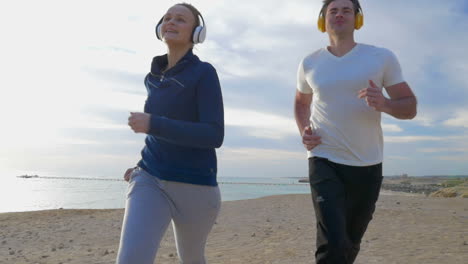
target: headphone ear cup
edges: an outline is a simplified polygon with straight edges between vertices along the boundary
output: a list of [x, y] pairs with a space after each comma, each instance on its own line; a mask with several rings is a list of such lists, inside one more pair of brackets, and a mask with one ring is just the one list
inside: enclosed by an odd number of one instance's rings
[[319, 31], [323, 33], [326, 32], [325, 22], [325, 18], [321, 15], [320, 14], [317, 24]]
[[197, 26], [193, 32], [192, 41], [194, 44], [203, 43], [206, 37], [206, 27], [201, 26]]
[[358, 30], [363, 26], [364, 22], [364, 18], [363, 13], [362, 15], [359, 11], [359, 13], [357, 13], [355, 20], [355, 29]]
[[160, 24], [159, 23], [156, 27], [156, 35], [159, 40], [162, 40], [163, 36], [162, 38], [162, 31], [161, 33], [162, 29], [162, 25]]
[[203, 43], [205, 41], [206, 37], [206, 26], [202, 26], [204, 27], [201, 27], [201, 30], [199, 34], [200, 34], [199, 37], [199, 43]]

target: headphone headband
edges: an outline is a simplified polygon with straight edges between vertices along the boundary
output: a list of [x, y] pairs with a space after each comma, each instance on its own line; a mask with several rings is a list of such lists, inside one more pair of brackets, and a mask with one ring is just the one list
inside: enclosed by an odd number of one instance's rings
[[[359, 13], [363, 14], [361, 5], [360, 4], [358, 0], [352, 1], [354, 0], [349, 0], [353, 3], [353, 7], [355, 7], [355, 11], [357, 11], [356, 16], [358, 12]], [[324, 5], [320, 11], [319, 16], [321, 16], [325, 17], [325, 12], [328, 6], [331, 2], [326, 5], [326, 6]]]

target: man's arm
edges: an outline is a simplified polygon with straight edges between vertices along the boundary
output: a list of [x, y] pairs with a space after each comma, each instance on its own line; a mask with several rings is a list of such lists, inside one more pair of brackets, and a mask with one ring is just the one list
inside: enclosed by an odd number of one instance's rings
[[296, 90], [296, 94], [295, 98], [294, 109], [296, 122], [301, 136], [302, 138], [302, 142], [307, 150], [311, 150], [319, 144], [321, 143], [321, 137], [317, 135], [312, 130], [310, 126], [310, 119], [311, 113], [310, 108], [312, 101], [312, 93], [308, 94], [301, 93], [300, 91]]
[[294, 105], [294, 110], [296, 122], [298, 128], [301, 135], [306, 127], [310, 126], [310, 119], [311, 113], [310, 108], [312, 101], [312, 93], [308, 94], [302, 93], [300, 91], [296, 90], [295, 100]]
[[390, 98], [386, 98], [383, 94], [381, 90], [375, 84], [371, 79], [369, 82], [369, 87], [364, 89], [360, 90], [359, 94], [359, 98], [364, 98], [369, 106], [373, 108], [377, 111], [384, 112], [396, 118], [401, 119], [412, 119], [416, 116], [417, 110], [417, 101], [415, 96], [408, 84], [405, 82], [400, 83], [387, 87], [386, 88], [388, 95], [389, 93]]
[[384, 110], [384, 112], [396, 118], [401, 119], [412, 119], [416, 116], [417, 112], [417, 100], [414, 94], [409, 86], [406, 82], [404, 82], [387, 87], [386, 86], [386, 90], [391, 99], [386, 99], [386, 107]]

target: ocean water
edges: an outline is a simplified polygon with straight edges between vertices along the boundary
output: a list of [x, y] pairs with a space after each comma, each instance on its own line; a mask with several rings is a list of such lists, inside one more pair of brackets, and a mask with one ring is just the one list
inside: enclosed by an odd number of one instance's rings
[[[125, 199], [128, 183], [118, 179], [112, 180], [104, 180], [49, 178], [31, 178], [3, 177], [0, 189], [0, 213], [5, 212], [13, 212], [32, 211], [54, 209], [105, 209], [124, 208], [125, 204]], [[224, 201], [250, 199], [279, 194], [310, 193], [310, 189], [308, 184], [299, 184], [297, 179], [285, 178], [249, 178], [245, 177], [233, 178], [224, 178], [220, 177], [218, 180], [223, 202]]]

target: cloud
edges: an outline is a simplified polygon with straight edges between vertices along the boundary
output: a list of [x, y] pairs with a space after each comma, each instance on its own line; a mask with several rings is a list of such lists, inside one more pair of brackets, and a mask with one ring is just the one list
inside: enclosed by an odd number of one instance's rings
[[[40, 149], [42, 154], [53, 152], [56, 145], [65, 146], [60, 154], [70, 151], [68, 157], [80, 157], [87, 149], [96, 155], [134, 151], [136, 156], [141, 145], [128, 130], [126, 120], [128, 111], [141, 111], [145, 100], [144, 75], [148, 72], [152, 57], [166, 52], [166, 46], [154, 37], [154, 25], [174, 1], [84, 1], [73, 3], [55, 0], [28, 1], [28, 8], [21, 2], [11, 2], [6, 7], [0, 25], [3, 35], [0, 67], [5, 74], [1, 77], [0, 119], [9, 127], [3, 130], [0, 142], [4, 153], [26, 148]], [[233, 157], [240, 152], [244, 155], [260, 159], [277, 155], [295, 158], [294, 147], [302, 152], [292, 110], [298, 62], [308, 54], [327, 45], [327, 35], [316, 31], [316, 21], [321, 1], [227, 1], [193, 0], [193, 4], [201, 10], [207, 23], [208, 40], [195, 48], [195, 53], [216, 67], [222, 84], [226, 110], [227, 157]], [[356, 35], [356, 41], [386, 47], [393, 51], [398, 57], [406, 79], [419, 97], [418, 116], [412, 121], [397, 121], [392, 118], [384, 119], [383, 130], [391, 135], [384, 138], [390, 148], [409, 143], [422, 153], [430, 154], [429, 149], [443, 149], [439, 144], [451, 143], [445, 151], [464, 151], [463, 145], [457, 149], [455, 142], [467, 139], [458, 128], [466, 128], [468, 123], [468, 74], [468, 55], [465, 51], [468, 35], [463, 33], [468, 28], [467, 5], [465, 0], [441, 1], [367, 1], [362, 3], [367, 23]], [[9, 155], [8, 159], [37, 159], [34, 153], [25, 155]], [[259, 150], [262, 144], [269, 146], [270, 150]], [[445, 167], [450, 168], [450, 159], [446, 159]], [[391, 152], [391, 158], [396, 161], [398, 156]], [[227, 158], [224, 167], [234, 160]], [[125, 143], [126, 147], [120, 147], [119, 140]], [[437, 145], [429, 148], [423, 144]], [[407, 163], [415, 168], [420, 165]]]
[[464, 142], [468, 142], [468, 135], [463, 134], [461, 135], [453, 135], [431, 136], [385, 136], [384, 138], [386, 142], [402, 143], [407, 142], [432, 141], [449, 142], [454, 142], [458, 144], [461, 142], [464, 144]]
[[384, 132], [402, 132], [403, 130], [399, 125], [393, 124], [384, 124], [386, 123], [382, 124], [382, 128]]
[[460, 153], [468, 153], [468, 147], [463, 148], [457, 147], [449, 148], [445, 147], [442, 147], [438, 148], [425, 148], [419, 149], [420, 152], [427, 153], [441, 153], [445, 152]]
[[221, 161], [233, 161], [237, 162], [242, 161], [256, 161], [254, 162], [269, 161], [273, 162], [277, 161], [296, 160], [304, 160], [307, 156], [305, 151], [302, 153], [298, 151], [295, 152], [291, 151], [287, 151], [279, 149], [271, 149], [249, 148], [236, 148], [226, 147], [221, 149], [217, 152]]
[[229, 126], [235, 126], [249, 129], [248, 130], [248, 135], [253, 137], [275, 139], [280, 139], [284, 137], [298, 134], [298, 130], [295, 122], [293, 119], [267, 113], [260, 112], [252, 110], [243, 109], [225, 108], [225, 124]]
[[392, 143], [404, 143], [422, 141], [441, 141], [445, 139], [441, 137], [431, 136], [385, 136], [384, 139], [385, 142]]
[[406, 156], [400, 156], [393, 155], [385, 157], [390, 160], [409, 160], [410, 158]]
[[412, 121], [422, 126], [429, 127], [433, 126], [435, 121], [435, 120], [434, 116], [431, 115], [426, 112], [420, 112], [422, 111], [418, 112], [416, 117]]
[[467, 109], [463, 109], [458, 111], [455, 113], [455, 117], [449, 119], [444, 122], [444, 125], [457, 127], [461, 127], [468, 128], [468, 111]]
[[240, 53], [233, 50], [227, 49], [220, 43], [213, 41], [207, 40], [203, 48], [204, 49], [200, 48], [200, 57], [210, 58], [210, 62], [216, 66], [221, 78], [227, 80], [231, 79], [242, 78], [267, 74], [268, 72], [264, 67], [260, 67], [251, 59]]
[[441, 160], [450, 161], [464, 162], [468, 161], [468, 155], [464, 154], [466, 155], [457, 155], [441, 156], [436, 157]]

